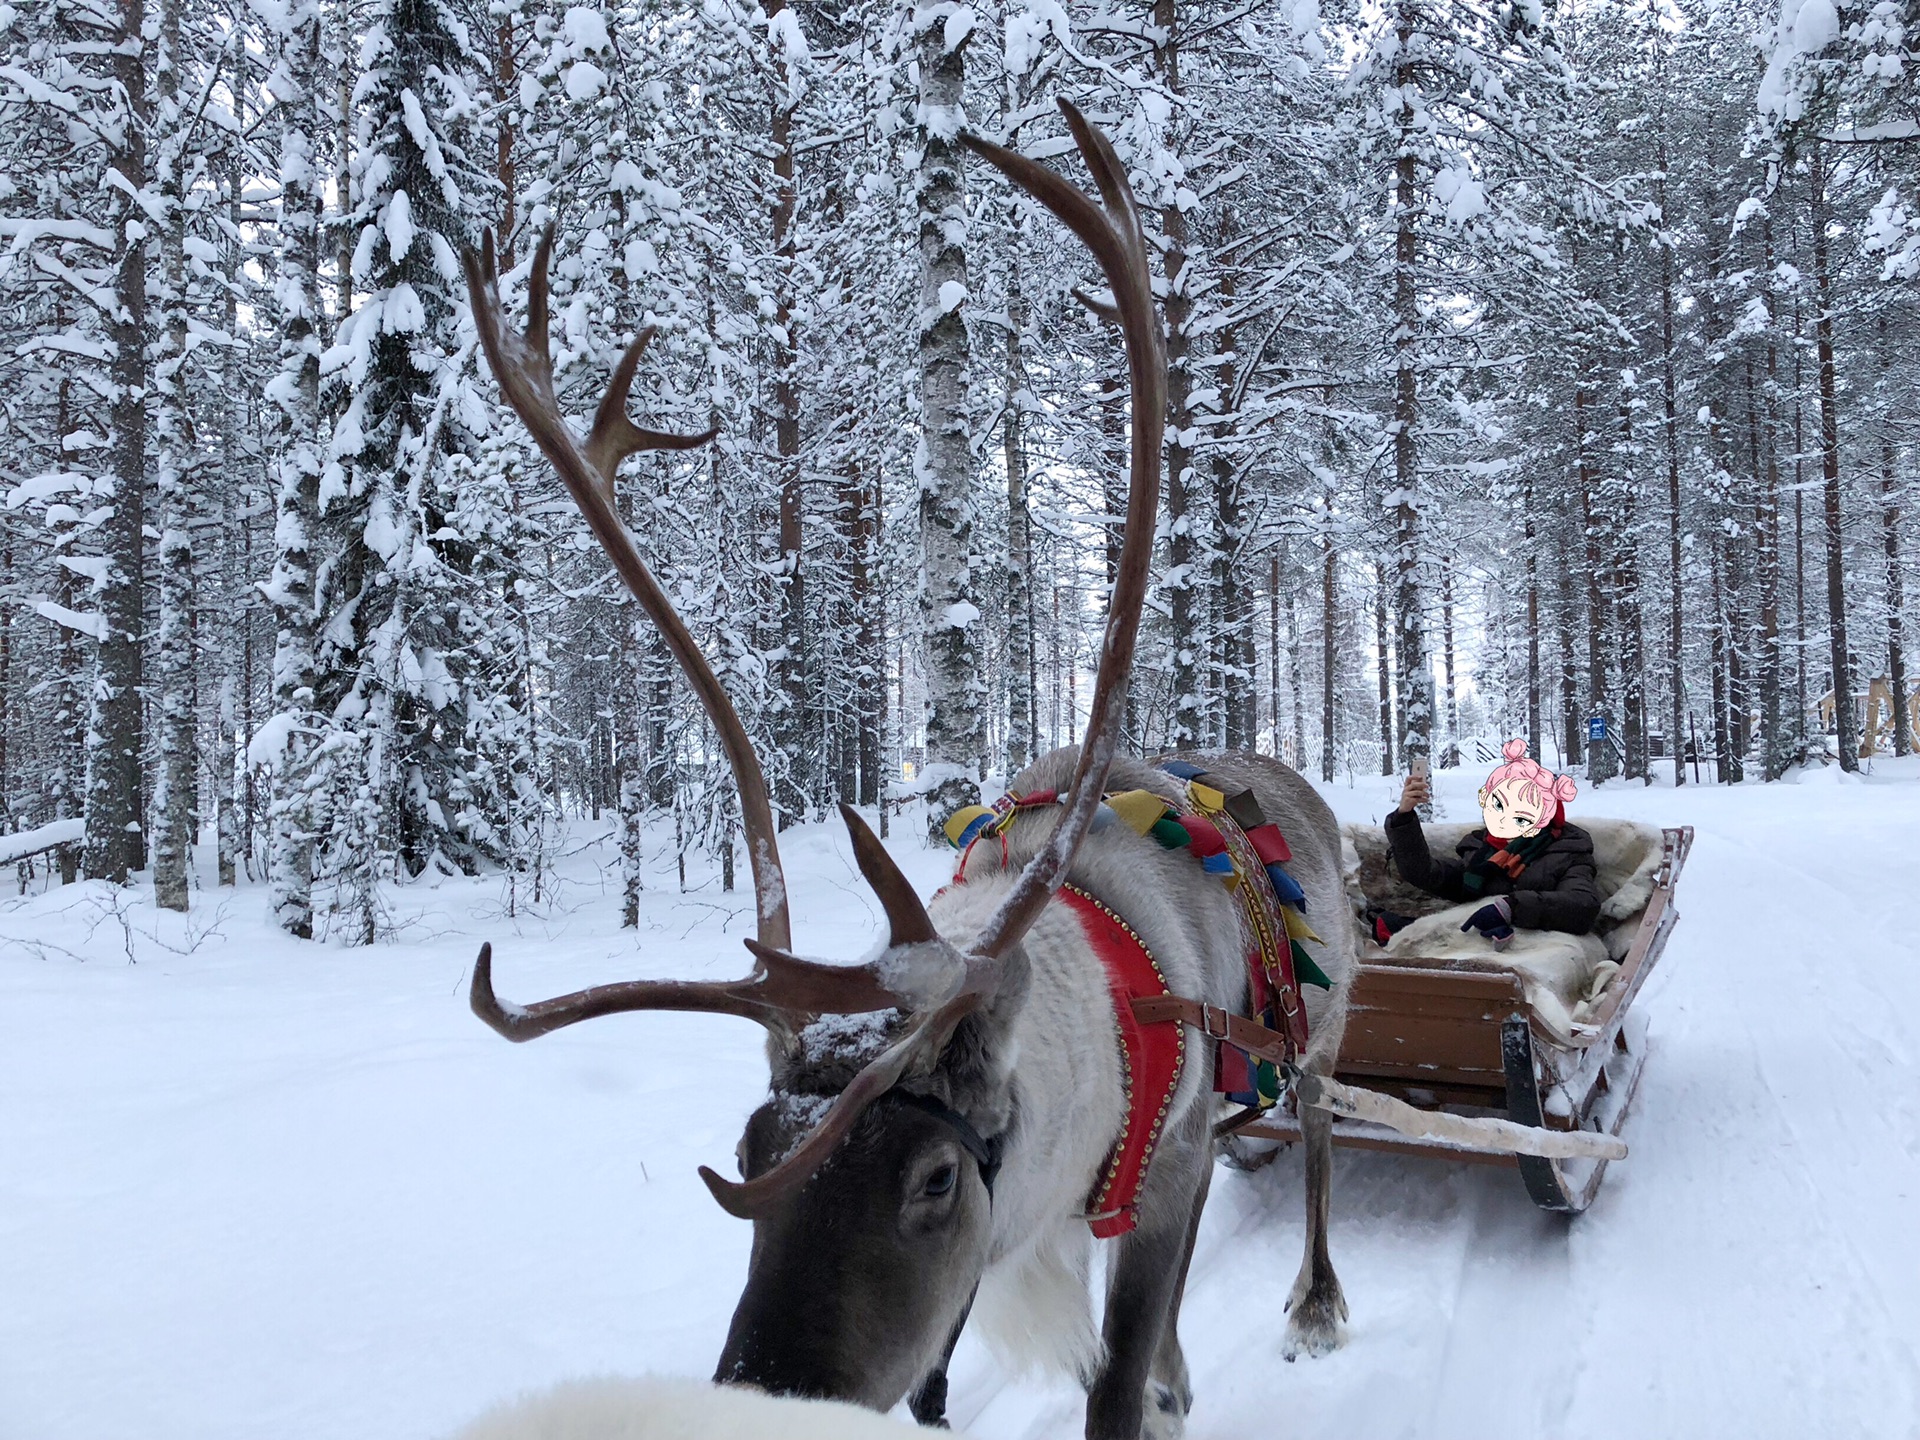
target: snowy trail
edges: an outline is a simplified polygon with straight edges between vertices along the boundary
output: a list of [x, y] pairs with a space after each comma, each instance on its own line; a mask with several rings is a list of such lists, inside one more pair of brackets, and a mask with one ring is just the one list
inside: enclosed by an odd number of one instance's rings
[[[740, 903], [652, 890], [642, 937], [620, 936], [584, 857], [567, 906], [547, 919], [504, 920], [496, 887], [457, 883], [404, 896], [405, 943], [365, 952], [302, 948], [265, 928], [259, 891], [240, 891], [214, 935], [180, 955], [138, 935], [164, 923], [138, 906], [121, 922], [91, 890], [0, 904], [0, 1008], [11, 1020], [0, 1058], [0, 1440], [332, 1440], [346, 1434], [428, 1440], [501, 1395], [579, 1372], [707, 1374], [745, 1269], [747, 1231], [710, 1204], [693, 1167], [724, 1162], [766, 1079], [754, 1028], [714, 1017], [625, 1017], [509, 1048], [470, 1019], [460, 989], [478, 937], [494, 936], [501, 992], [530, 997], [625, 974], [732, 974], [745, 964]], [[1321, 1361], [1281, 1362], [1282, 1309], [1303, 1242], [1298, 1156], [1252, 1174], [1217, 1171], [1182, 1322], [1196, 1393], [1195, 1440], [1275, 1434], [1362, 1440], [1517, 1437], [1920, 1436], [1920, 1266], [1913, 1231], [1920, 1176], [1920, 952], [1908, 919], [1920, 846], [1920, 772], [1884, 768], [1878, 783], [1603, 791], [1574, 810], [1696, 825], [1699, 836], [1678, 896], [1683, 920], [1638, 1005], [1651, 1018], [1653, 1047], [1622, 1161], [1588, 1214], [1571, 1222], [1534, 1210], [1512, 1172], [1348, 1152], [1337, 1160], [1333, 1245], [1353, 1315], [1347, 1348]], [[1068, 1383], [1011, 1375], [969, 1339], [955, 1358], [953, 1414], [981, 1440], [1078, 1435], [1081, 1397]], [[846, 957], [866, 949], [877, 921], [835, 834], [821, 828], [789, 841], [801, 946]], [[1345, 818], [1378, 818], [1388, 792], [1368, 781], [1328, 791]], [[903, 844], [897, 852], [926, 889], [943, 877], [944, 857]], [[1475, 777], [1446, 774], [1442, 800], [1466, 814]]]

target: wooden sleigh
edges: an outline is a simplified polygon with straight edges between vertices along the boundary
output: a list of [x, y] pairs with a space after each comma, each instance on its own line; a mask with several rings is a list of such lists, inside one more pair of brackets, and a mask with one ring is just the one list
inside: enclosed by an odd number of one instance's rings
[[[1692, 827], [1665, 828], [1650, 895], [1626, 934], [1618, 970], [1577, 1023], [1556, 1025], [1535, 1006], [1520, 975], [1496, 962], [1466, 957], [1389, 956], [1370, 944], [1361, 955], [1335, 1078], [1350, 1085], [1390, 1095], [1422, 1110], [1501, 1118], [1531, 1128], [1619, 1135], [1634, 1099], [1646, 1057], [1646, 1022], [1632, 1004], [1662, 954], [1677, 917], [1673, 893], [1693, 840]], [[1413, 1137], [1370, 1121], [1339, 1117], [1333, 1122], [1335, 1144], [1516, 1168], [1533, 1202], [1548, 1210], [1578, 1214], [1590, 1205], [1608, 1168], [1606, 1159], [1556, 1159]], [[1278, 1111], [1238, 1132], [1290, 1143], [1302, 1138], [1295, 1116]]]

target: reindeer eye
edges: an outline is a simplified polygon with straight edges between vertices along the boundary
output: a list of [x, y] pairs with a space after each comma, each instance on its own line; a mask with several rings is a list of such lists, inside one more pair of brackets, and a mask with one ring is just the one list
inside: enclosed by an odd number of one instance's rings
[[957, 1178], [956, 1168], [949, 1164], [940, 1167], [931, 1173], [924, 1183], [923, 1194], [932, 1197], [943, 1196], [952, 1190]]

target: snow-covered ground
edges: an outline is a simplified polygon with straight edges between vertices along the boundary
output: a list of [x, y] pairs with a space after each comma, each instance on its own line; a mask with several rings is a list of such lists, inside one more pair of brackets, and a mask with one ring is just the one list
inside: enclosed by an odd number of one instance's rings
[[[266, 924], [262, 890], [200, 891], [190, 920], [158, 916], [143, 894], [86, 885], [0, 905], [0, 1440], [429, 1440], [498, 1398], [572, 1374], [709, 1374], [744, 1272], [749, 1231], [710, 1202], [693, 1167], [729, 1163], [739, 1123], [766, 1085], [756, 1027], [721, 1017], [649, 1015], [608, 1018], [517, 1048], [488, 1033], [465, 1009], [464, 980], [479, 938], [492, 938], [501, 993], [527, 999], [622, 976], [743, 972], [744, 897], [678, 892], [663, 862], [637, 935], [621, 931], [601, 849], [580, 849], [557, 902], [510, 920], [498, 879], [397, 891], [397, 943], [355, 951], [283, 940]], [[1681, 790], [1608, 787], [1572, 809], [1699, 827], [1672, 944], [1638, 1004], [1652, 1018], [1653, 1050], [1628, 1140], [1593, 1209], [1572, 1223], [1534, 1210], [1512, 1173], [1348, 1152], [1337, 1161], [1333, 1248], [1353, 1311], [1348, 1347], [1328, 1360], [1283, 1364], [1278, 1343], [1303, 1231], [1297, 1155], [1256, 1174], [1218, 1173], [1181, 1325], [1197, 1388], [1194, 1437], [1710, 1437], [1920, 1435], [1920, 1056], [1920, 766], [1882, 764], [1870, 780]], [[819, 826], [783, 838], [802, 950], [850, 958], [868, 949], [879, 920], [839, 834]], [[1080, 1397], [1062, 1382], [1010, 1375], [969, 1340], [955, 1358], [952, 1414], [981, 1440], [1079, 1435]], [[1379, 818], [1391, 793], [1379, 780], [1327, 787], [1343, 818]], [[949, 857], [896, 839], [895, 854], [929, 890], [945, 876]], [[1448, 813], [1470, 819], [1477, 771], [1439, 777]]]

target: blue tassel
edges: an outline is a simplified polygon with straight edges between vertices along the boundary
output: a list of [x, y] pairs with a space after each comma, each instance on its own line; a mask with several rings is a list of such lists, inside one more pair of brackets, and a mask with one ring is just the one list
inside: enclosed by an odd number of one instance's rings
[[1281, 864], [1275, 863], [1265, 867], [1281, 902], [1295, 907], [1305, 913], [1305, 892]]
[[995, 822], [999, 817], [990, 812], [975, 818], [963, 831], [955, 847], [963, 851], [979, 834], [983, 828]]
[[1206, 773], [1202, 768], [1180, 760], [1169, 760], [1161, 763], [1159, 767], [1163, 772], [1182, 780], [1192, 780], [1198, 778]]
[[1204, 858], [1202, 862], [1204, 870], [1209, 874], [1224, 878], [1232, 876], [1234, 872], [1234, 864], [1230, 854], [1224, 851]]

